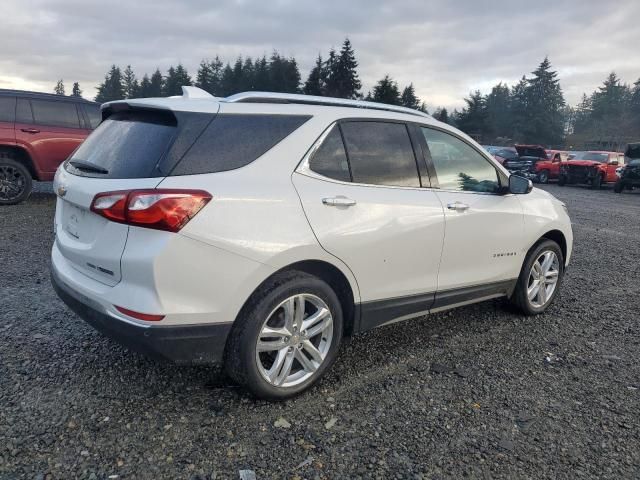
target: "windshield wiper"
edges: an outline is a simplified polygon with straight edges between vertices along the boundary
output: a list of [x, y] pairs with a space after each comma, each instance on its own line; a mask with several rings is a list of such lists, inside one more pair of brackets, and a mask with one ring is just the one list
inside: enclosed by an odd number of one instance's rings
[[109, 171], [98, 165], [88, 162], [81, 160], [70, 160], [69, 163], [78, 169], [86, 171], [91, 171], [96, 173], [107, 174], [109, 173]]

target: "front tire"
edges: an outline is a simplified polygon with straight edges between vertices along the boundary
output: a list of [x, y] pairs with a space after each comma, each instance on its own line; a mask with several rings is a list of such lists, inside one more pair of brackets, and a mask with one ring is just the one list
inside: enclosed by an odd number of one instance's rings
[[514, 291], [510, 299], [513, 304], [526, 315], [535, 315], [543, 313], [551, 304], [556, 297], [564, 275], [564, 259], [560, 246], [552, 240], [544, 239], [534, 246], [529, 252], [524, 263]]
[[591, 184], [591, 188], [597, 190], [601, 188], [603, 180], [603, 178], [601, 174], [596, 174], [596, 175], [592, 180]]
[[547, 184], [549, 181], [549, 171], [547, 170], [541, 170], [543, 171], [539, 172], [537, 179], [540, 184]]
[[614, 185], [613, 189], [615, 193], [622, 193], [625, 187], [624, 182], [620, 180], [618, 180]]
[[6, 152], [0, 152], [0, 205], [12, 205], [20, 203], [26, 200], [31, 193], [32, 185], [32, 181], [31, 174], [25, 166], [14, 159]]
[[239, 314], [228, 340], [225, 351], [225, 368], [229, 376], [258, 398], [270, 400], [282, 400], [299, 394], [317, 382], [335, 360], [343, 335], [343, 313], [339, 299], [331, 287], [321, 279], [303, 272], [290, 271], [277, 274], [254, 292]]

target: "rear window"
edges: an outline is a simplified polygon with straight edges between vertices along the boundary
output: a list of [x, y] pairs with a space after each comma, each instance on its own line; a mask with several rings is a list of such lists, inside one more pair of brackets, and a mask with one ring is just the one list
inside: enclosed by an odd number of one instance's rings
[[80, 124], [78, 114], [75, 103], [58, 101], [36, 100], [31, 100], [31, 104], [35, 123], [43, 125], [73, 128], [79, 128]]
[[312, 117], [296, 115], [219, 114], [211, 123], [196, 142], [172, 171], [171, 175], [187, 175], [211, 173], [232, 170], [248, 165], [268, 151]]
[[15, 122], [16, 97], [0, 96], [0, 122]]
[[[69, 160], [70, 163], [75, 161], [97, 166], [109, 173], [96, 175], [102, 178], [142, 178], [156, 176], [154, 172], [156, 166], [171, 144], [177, 129], [177, 123], [173, 115], [154, 112], [117, 112], [107, 119], [82, 143]], [[67, 164], [67, 169], [72, 173], [91, 176], [94, 172], [89, 168], [77, 168], [72, 165]]]

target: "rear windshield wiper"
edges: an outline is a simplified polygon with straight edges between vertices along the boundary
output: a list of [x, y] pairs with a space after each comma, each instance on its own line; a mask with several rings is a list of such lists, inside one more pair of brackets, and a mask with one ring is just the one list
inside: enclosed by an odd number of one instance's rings
[[103, 174], [109, 174], [108, 170], [98, 165], [88, 162], [81, 160], [70, 160], [69, 163], [78, 169], [86, 171], [90, 171]]

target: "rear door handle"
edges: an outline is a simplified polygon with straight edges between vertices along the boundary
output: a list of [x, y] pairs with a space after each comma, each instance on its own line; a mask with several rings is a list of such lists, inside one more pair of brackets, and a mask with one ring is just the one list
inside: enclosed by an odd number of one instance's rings
[[40, 133], [40, 130], [33, 128], [22, 128], [21, 131], [27, 133], [33, 134]]
[[329, 206], [340, 206], [347, 207], [351, 206], [356, 205], [356, 201], [352, 199], [342, 196], [337, 196], [335, 197], [323, 198], [322, 201], [323, 204]]
[[458, 201], [455, 201], [457, 202], [447, 204], [447, 208], [450, 210], [454, 210], [460, 212], [461, 212], [465, 211], [469, 209], [469, 205]]

